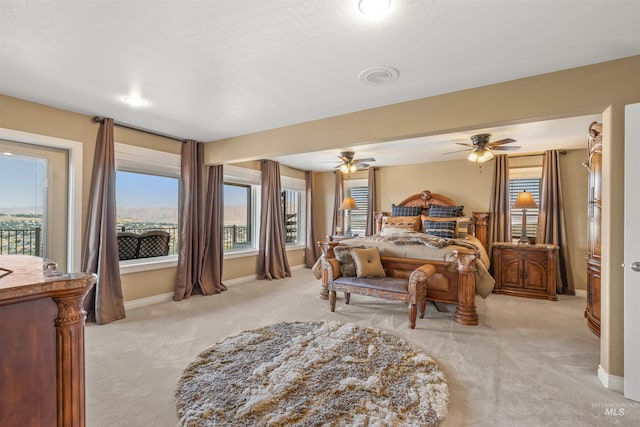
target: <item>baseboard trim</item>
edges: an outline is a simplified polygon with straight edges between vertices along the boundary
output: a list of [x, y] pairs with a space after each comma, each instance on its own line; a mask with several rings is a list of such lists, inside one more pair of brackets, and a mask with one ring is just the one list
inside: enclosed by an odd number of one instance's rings
[[173, 300], [174, 292], [168, 292], [170, 293], [165, 293], [148, 297], [137, 299], [132, 300], [124, 303], [125, 310], [137, 308], [159, 303]]
[[575, 289], [575, 295], [577, 296], [586, 297], [587, 293], [587, 291], [583, 289]]
[[615, 375], [608, 374], [600, 364], [598, 370], [598, 377], [601, 382], [603, 386], [609, 389], [623, 393], [624, 393], [624, 377]]
[[[131, 300], [124, 303], [125, 310], [137, 308], [159, 303], [173, 300], [174, 292], [166, 293], [143, 298]], [[234, 286], [239, 284], [257, 280], [257, 274], [245, 276], [222, 281], [227, 286]], [[292, 271], [296, 271], [305, 268], [305, 264], [300, 264], [289, 268]]]

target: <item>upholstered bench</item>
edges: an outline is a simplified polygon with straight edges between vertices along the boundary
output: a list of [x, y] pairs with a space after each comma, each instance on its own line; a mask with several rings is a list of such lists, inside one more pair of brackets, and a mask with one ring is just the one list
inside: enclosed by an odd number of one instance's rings
[[[322, 263], [323, 267], [327, 274], [330, 306], [333, 313], [335, 310], [336, 292], [344, 292], [345, 303], [349, 305], [351, 293], [407, 302], [409, 306], [409, 326], [414, 330], [418, 311], [420, 318], [424, 318], [427, 292], [427, 281], [435, 272], [435, 267], [428, 264], [423, 265], [412, 271], [408, 277], [393, 277], [394, 270], [390, 268], [385, 271], [391, 272], [390, 277], [346, 277], [341, 275], [340, 261], [335, 258], [325, 258]], [[385, 267], [385, 258], [381, 258], [381, 265]]]

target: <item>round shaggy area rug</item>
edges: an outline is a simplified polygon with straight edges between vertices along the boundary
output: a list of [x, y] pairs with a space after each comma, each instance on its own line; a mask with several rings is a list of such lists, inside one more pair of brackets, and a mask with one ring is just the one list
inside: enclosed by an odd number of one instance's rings
[[435, 426], [446, 417], [448, 406], [448, 387], [444, 376], [433, 359], [398, 337], [370, 328], [336, 322], [295, 322], [275, 324], [227, 338], [201, 353], [198, 359], [189, 365], [178, 382], [176, 393], [178, 418], [182, 426]]

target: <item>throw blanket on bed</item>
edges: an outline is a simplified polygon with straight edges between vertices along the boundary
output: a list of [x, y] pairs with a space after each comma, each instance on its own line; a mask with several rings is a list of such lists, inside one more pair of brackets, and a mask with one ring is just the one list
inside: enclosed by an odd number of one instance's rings
[[477, 250], [477, 247], [470, 243], [463, 240], [438, 237], [425, 234], [422, 234], [418, 236], [413, 235], [408, 237], [402, 236], [391, 236], [385, 237], [385, 241], [389, 241], [396, 245], [416, 245], [420, 244], [434, 248], [443, 248], [447, 246], [454, 245], [473, 250]]

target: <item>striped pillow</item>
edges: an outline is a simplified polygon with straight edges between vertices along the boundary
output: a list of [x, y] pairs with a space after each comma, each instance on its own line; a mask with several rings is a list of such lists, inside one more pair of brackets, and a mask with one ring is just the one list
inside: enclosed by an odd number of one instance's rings
[[421, 224], [421, 220], [420, 216], [393, 216], [391, 217], [383, 217], [382, 228], [383, 230], [388, 227], [403, 228], [415, 231], [419, 231]]
[[457, 224], [455, 220], [449, 221], [437, 221], [426, 220], [424, 223], [425, 233], [431, 235], [438, 237], [451, 238], [455, 238], [456, 228], [456, 224]]
[[463, 212], [464, 206], [447, 206], [429, 205], [428, 215], [432, 217], [444, 218], [453, 217], [459, 217], [463, 216]]
[[422, 215], [421, 218], [421, 224], [424, 224], [424, 221], [428, 220], [441, 222], [444, 221], [456, 221], [457, 225], [456, 226], [456, 238], [466, 238], [468, 235], [468, 230], [470, 223], [470, 217], [457, 217], [441, 218], [433, 217]]
[[422, 211], [422, 206], [398, 206], [392, 203], [392, 216], [417, 216], [421, 215]]

